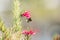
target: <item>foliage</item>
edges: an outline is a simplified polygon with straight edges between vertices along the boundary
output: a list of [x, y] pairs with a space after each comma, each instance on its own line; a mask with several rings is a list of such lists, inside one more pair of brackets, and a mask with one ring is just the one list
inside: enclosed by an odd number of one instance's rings
[[[20, 9], [20, 4], [19, 6], [20, 2], [17, 0], [13, 0], [13, 7], [12, 5], [13, 9], [12, 10], [13, 14], [12, 12], [13, 16], [13, 26], [11, 28], [7, 28], [2, 20], [0, 20], [0, 29], [3, 33], [3, 36], [2, 34], [3, 39], [1, 40], [16, 40], [18, 37], [18, 40], [20, 40], [21, 32], [22, 28], [21, 24], [20, 13], [21, 12]], [[16, 39], [12, 38], [16, 36]], [[18, 36], [17, 37], [17, 35], [18, 35]]]

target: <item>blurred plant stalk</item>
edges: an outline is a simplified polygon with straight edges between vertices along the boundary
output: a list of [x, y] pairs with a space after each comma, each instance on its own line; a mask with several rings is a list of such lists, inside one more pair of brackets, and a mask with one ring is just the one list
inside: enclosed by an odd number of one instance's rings
[[3, 33], [2, 38], [2, 40], [20, 40], [21, 36], [21, 31], [22, 29], [20, 16], [21, 9], [20, 8], [20, 4], [19, 0], [13, 0], [12, 13], [13, 11], [13, 26], [10, 28], [5, 27], [4, 23], [1, 19], [0, 22], [0, 29]]

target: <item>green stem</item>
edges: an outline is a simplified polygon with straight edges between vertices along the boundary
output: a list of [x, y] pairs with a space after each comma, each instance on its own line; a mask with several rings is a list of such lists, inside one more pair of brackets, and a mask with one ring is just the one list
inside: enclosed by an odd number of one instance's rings
[[27, 35], [27, 40], [29, 40], [29, 35]]

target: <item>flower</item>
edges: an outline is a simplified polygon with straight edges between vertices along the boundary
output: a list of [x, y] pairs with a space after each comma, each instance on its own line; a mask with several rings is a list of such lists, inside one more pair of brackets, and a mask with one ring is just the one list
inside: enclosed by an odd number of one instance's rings
[[35, 35], [36, 33], [31, 30], [29, 31], [29, 35]]
[[28, 40], [30, 40], [31, 39], [31, 35], [37, 34], [32, 30], [27, 31], [29, 30], [25, 30], [21, 33], [24, 34], [25, 38], [23, 39]]
[[27, 19], [31, 18], [30, 11], [25, 11], [22, 15], [22, 16], [27, 18]]
[[27, 18], [27, 22], [31, 22], [32, 21], [30, 13], [30, 11], [25, 11], [22, 15], [21, 13], [21, 17], [23, 17]]
[[25, 29], [22, 33], [22, 34], [29, 35], [29, 32], [26, 30]]
[[34, 31], [30, 30], [30, 31], [25, 30], [21, 33], [27, 35], [35, 35], [36, 33]]

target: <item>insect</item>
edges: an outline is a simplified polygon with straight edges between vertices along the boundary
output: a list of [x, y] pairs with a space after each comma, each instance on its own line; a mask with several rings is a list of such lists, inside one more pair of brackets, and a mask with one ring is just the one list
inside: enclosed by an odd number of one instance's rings
[[32, 21], [30, 13], [30, 11], [25, 11], [22, 15], [21, 13], [21, 17], [25, 17], [26, 18], [28, 23]]

